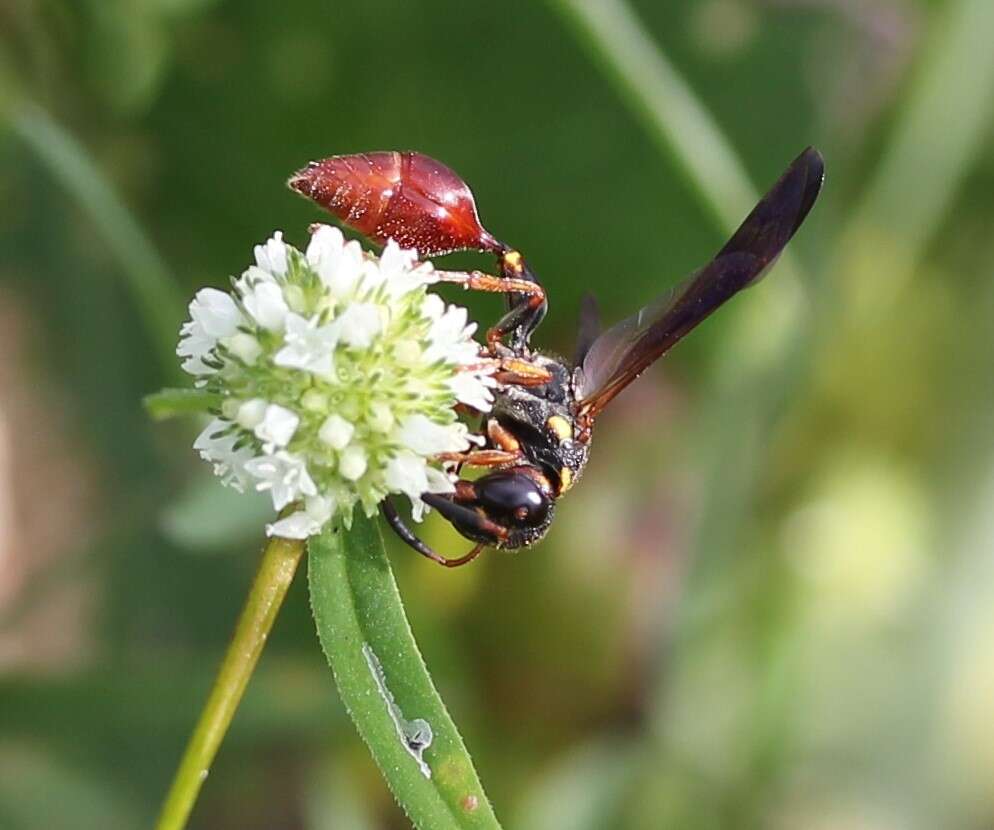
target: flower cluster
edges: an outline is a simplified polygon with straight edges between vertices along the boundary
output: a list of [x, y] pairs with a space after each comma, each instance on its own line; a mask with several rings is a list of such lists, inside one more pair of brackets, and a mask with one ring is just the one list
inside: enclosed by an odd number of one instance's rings
[[305, 254], [284, 242], [280, 232], [255, 249], [255, 264], [234, 280], [231, 294], [210, 288], [199, 291], [189, 307], [190, 319], [182, 328], [177, 354], [184, 359], [182, 367], [222, 401], [214, 418], [193, 445], [227, 485], [270, 491], [275, 510], [298, 504], [298, 508], [267, 527], [269, 535], [306, 539], [337, 514], [348, 524], [356, 503], [370, 516], [389, 493], [404, 493], [411, 499], [416, 520], [425, 512], [421, 494], [452, 492], [454, 483], [443, 465], [432, 459], [439, 454], [466, 451], [473, 436], [454, 414], [457, 401], [482, 412], [490, 409], [493, 368], [472, 337], [476, 324], [468, 324], [466, 309], [446, 304], [425, 288], [438, 280], [431, 263], [418, 263], [416, 253], [389, 242], [379, 257], [363, 251], [358, 242], [345, 240], [339, 229], [321, 225], [314, 230]]

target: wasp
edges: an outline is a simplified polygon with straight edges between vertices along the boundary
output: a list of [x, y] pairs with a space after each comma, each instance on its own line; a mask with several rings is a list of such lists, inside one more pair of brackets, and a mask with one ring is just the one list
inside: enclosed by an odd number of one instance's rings
[[763, 277], [806, 218], [821, 189], [825, 165], [819, 152], [809, 146], [789, 166], [711, 261], [630, 317], [601, 332], [596, 305], [588, 296], [582, 305], [574, 362], [570, 363], [533, 349], [529, 340], [548, 310], [546, 292], [522, 254], [487, 231], [480, 222], [472, 191], [449, 167], [420, 153], [389, 151], [337, 156], [313, 162], [290, 178], [289, 186], [335, 215], [343, 223], [381, 246], [391, 239], [427, 259], [466, 249], [496, 256], [496, 273], [439, 271], [439, 279], [475, 290], [505, 294], [508, 310], [486, 333], [487, 356], [497, 364], [495, 398], [491, 412], [481, 414], [480, 447], [439, 458], [459, 471], [465, 465], [486, 470], [475, 480], [459, 478], [453, 494], [424, 494], [422, 498], [476, 546], [463, 557], [448, 559], [434, 551], [406, 525], [389, 498], [380, 507], [387, 522], [405, 543], [435, 562], [451, 568], [470, 562], [486, 547], [513, 550], [532, 545], [545, 535], [553, 520], [556, 502], [577, 483], [587, 462], [594, 422], [614, 397], [727, 300]]

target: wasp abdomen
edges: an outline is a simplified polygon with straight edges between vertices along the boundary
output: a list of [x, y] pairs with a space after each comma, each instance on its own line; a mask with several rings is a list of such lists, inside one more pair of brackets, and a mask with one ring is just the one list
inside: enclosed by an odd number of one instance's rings
[[382, 245], [392, 238], [403, 247], [416, 249], [423, 258], [465, 249], [499, 252], [505, 248], [480, 224], [472, 191], [450, 168], [420, 153], [390, 151], [338, 156], [314, 162], [296, 173], [288, 182], [291, 188], [310, 198], [339, 218], [342, 222]]

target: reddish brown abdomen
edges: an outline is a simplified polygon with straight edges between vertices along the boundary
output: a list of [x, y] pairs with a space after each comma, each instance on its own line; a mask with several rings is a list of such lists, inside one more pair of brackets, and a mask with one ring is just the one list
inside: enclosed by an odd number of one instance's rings
[[471, 190], [450, 168], [420, 153], [388, 151], [332, 157], [311, 163], [292, 177], [288, 183], [291, 188], [310, 198], [336, 216], [344, 223], [381, 245], [391, 238], [403, 247], [416, 249], [423, 258], [465, 249], [499, 252], [504, 247], [481, 226]]

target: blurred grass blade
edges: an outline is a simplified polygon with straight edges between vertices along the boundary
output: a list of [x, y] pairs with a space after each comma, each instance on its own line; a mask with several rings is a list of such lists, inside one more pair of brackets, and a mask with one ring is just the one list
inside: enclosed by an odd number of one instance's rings
[[[725, 234], [733, 233], [759, 199], [737, 152], [715, 120], [649, 33], [625, 0], [550, 0], [572, 27], [641, 122], [655, 143], [675, 164]], [[783, 252], [777, 265], [776, 290], [760, 285], [747, 305], [737, 306], [731, 315], [726, 344], [719, 357], [725, 373], [741, 380], [744, 373], [760, 374], [775, 367], [781, 355], [791, 351], [802, 324], [802, 271], [790, 249]]]
[[419, 829], [498, 828], [499, 826], [461, 738], [429, 676], [410, 629], [385, 552], [377, 523], [357, 513], [351, 531], [330, 527], [309, 542], [309, 578], [312, 608], [322, 646], [334, 673], [340, 696], [402, 809]]
[[755, 204], [757, 195], [737, 154], [714, 119], [647, 32], [627, 3], [622, 0], [552, 0], [552, 4], [569, 20], [609, 77], [615, 82], [621, 94], [645, 124], [651, 136], [665, 153], [672, 157], [724, 231], [732, 232]]
[[143, 400], [143, 405], [150, 416], [155, 420], [164, 420], [184, 415], [206, 413], [220, 404], [220, 397], [215, 394], [196, 389], [186, 389], [168, 388], [146, 396]]
[[[864, 196], [851, 216], [841, 252], [849, 249], [855, 242], [864, 241], [867, 247], [878, 247], [882, 241], [892, 249], [903, 268], [873, 269], [872, 278], [875, 283], [886, 282], [889, 294], [899, 290], [948, 212], [954, 196], [989, 135], [994, 108], [994, 5], [989, 0], [959, 0], [945, 5], [912, 86], [890, 143], [871, 179]], [[881, 259], [868, 252], [875, 267]]]
[[24, 103], [11, 110], [10, 121], [13, 129], [47, 166], [55, 178], [77, 201], [90, 216], [121, 265], [124, 277], [155, 348], [159, 362], [168, 376], [175, 376], [177, 372], [175, 349], [183, 303], [167, 269], [154, 247], [82, 146], [43, 110], [35, 105]]

